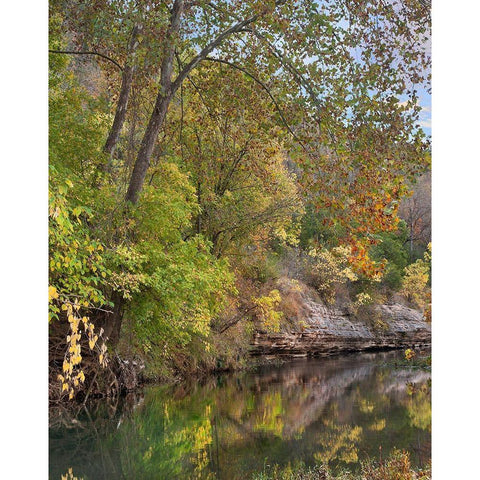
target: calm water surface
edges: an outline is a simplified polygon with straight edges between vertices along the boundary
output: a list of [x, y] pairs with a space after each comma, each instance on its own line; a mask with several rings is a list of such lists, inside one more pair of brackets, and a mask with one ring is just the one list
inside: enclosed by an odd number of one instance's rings
[[[233, 374], [212, 377], [202, 384], [183, 384], [174, 388], [149, 387], [139, 394], [131, 394], [117, 403], [102, 400], [82, 409], [75, 418], [65, 412], [54, 410], [50, 411], [50, 479], [59, 479], [71, 468], [77, 479], [220, 479], [227, 480], [244, 479], [272, 464], [287, 465], [302, 461], [308, 465], [327, 462], [334, 469], [358, 469], [361, 459], [385, 457], [394, 447], [409, 450], [414, 465], [421, 466], [430, 460], [431, 432], [430, 394], [427, 385], [431, 374], [417, 369], [394, 368], [391, 363], [401, 352], [355, 354], [327, 359], [304, 359], [292, 361], [279, 367], [265, 367], [253, 373]], [[411, 384], [416, 384], [412, 395]]]

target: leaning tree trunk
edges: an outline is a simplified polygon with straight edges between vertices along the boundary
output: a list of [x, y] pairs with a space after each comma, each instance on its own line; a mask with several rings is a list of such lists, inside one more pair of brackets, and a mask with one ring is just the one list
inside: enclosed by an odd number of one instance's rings
[[145, 133], [141, 145], [134, 167], [125, 199], [133, 204], [137, 203], [140, 192], [143, 186], [148, 168], [149, 168], [150, 160], [154, 147], [156, 139], [164, 122], [166, 115], [172, 96], [171, 94], [165, 95], [160, 94], [157, 98], [156, 104]]
[[165, 40], [161, 70], [160, 86], [155, 106], [141, 144], [130, 180], [125, 200], [133, 204], [137, 203], [140, 192], [143, 186], [153, 150], [155, 142], [163, 125], [170, 102], [175, 92], [172, 88], [172, 83], [173, 63], [176, 39], [180, 25], [180, 20], [183, 13], [184, 4], [184, 0], [175, 0], [172, 10], [170, 24]]
[[107, 139], [104, 146], [103, 151], [109, 155], [109, 163], [105, 166], [105, 170], [109, 170], [112, 157], [122, 129], [125, 121], [128, 104], [130, 90], [133, 79], [134, 70], [134, 66], [125, 66], [122, 75], [122, 81], [120, 93], [116, 109], [114, 120]]
[[141, 28], [138, 24], [133, 29], [128, 48], [128, 54], [127, 61], [123, 69], [122, 76], [122, 80], [119, 98], [117, 104], [114, 120], [103, 149], [109, 156], [107, 164], [103, 166], [104, 171], [109, 171], [111, 167], [112, 158], [122, 129], [125, 122], [130, 92], [136, 66], [135, 63], [135, 52], [138, 45], [138, 38]]

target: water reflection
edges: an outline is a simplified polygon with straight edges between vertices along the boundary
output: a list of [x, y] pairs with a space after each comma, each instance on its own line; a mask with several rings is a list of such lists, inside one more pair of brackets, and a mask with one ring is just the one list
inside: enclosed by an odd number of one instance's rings
[[[98, 402], [80, 410], [74, 419], [66, 412], [52, 411], [50, 418], [50, 479], [59, 479], [71, 467], [78, 478], [91, 479], [247, 479], [251, 473], [262, 470], [265, 464], [277, 463], [284, 465], [301, 460], [308, 464], [328, 462], [332, 467], [357, 468], [359, 461], [367, 457], [386, 456], [395, 447], [410, 451], [413, 463], [420, 467], [430, 459], [430, 393], [426, 386], [430, 374], [421, 370], [396, 369], [384, 365], [399, 353], [376, 353], [315, 360], [299, 360], [280, 367], [265, 368], [255, 373], [211, 377], [205, 384], [185, 384], [177, 388], [150, 387], [141, 395], [130, 395], [117, 403]], [[413, 396], [406, 384], [415, 384]]]

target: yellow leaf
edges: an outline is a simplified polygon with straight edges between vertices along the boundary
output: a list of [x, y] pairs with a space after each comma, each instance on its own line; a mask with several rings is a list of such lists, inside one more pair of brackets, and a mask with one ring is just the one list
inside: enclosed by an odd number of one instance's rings
[[57, 288], [53, 286], [49, 286], [49, 301], [53, 300], [51, 299], [56, 299], [59, 297], [58, 293], [56, 289]]

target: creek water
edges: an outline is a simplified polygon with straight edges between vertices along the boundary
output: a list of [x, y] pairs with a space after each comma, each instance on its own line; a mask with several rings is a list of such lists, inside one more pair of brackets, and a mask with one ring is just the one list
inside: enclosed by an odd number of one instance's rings
[[210, 377], [203, 382], [188, 382], [175, 387], [151, 386], [117, 401], [107, 400], [91, 402], [76, 415], [58, 410], [50, 411], [49, 456], [50, 479], [59, 479], [70, 470], [76, 479], [221, 479], [225, 480], [246, 479], [270, 465], [294, 465], [300, 461], [308, 465], [327, 463], [336, 471], [341, 469], [358, 470], [361, 460], [384, 458], [395, 448], [409, 451], [414, 466], [423, 466], [430, 460], [431, 442], [430, 373], [423, 370], [394, 366], [395, 360], [401, 358], [402, 352], [353, 354], [323, 359], [297, 359], [278, 366], [261, 367], [254, 372], [227, 374]]

